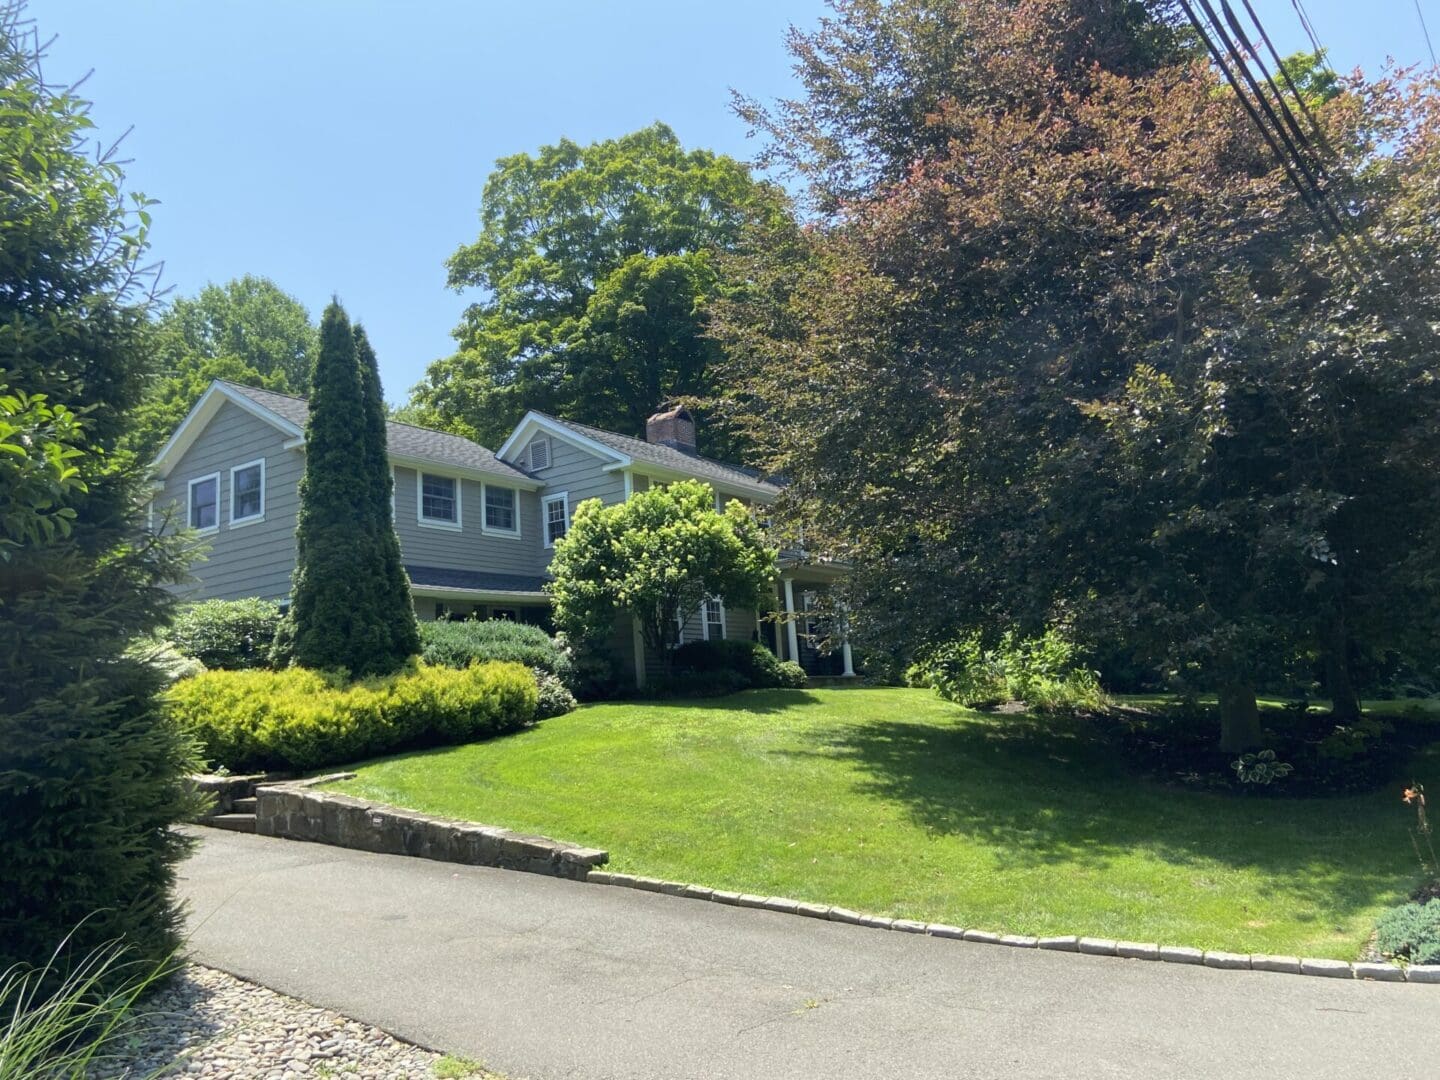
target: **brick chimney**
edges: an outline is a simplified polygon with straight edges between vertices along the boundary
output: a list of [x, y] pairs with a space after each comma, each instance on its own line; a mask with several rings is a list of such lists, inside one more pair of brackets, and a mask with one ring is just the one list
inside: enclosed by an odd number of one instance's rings
[[646, 438], [649, 443], [668, 446], [685, 453], [696, 454], [696, 428], [692, 415], [682, 406], [676, 406], [656, 413], [647, 420], [646, 429]]

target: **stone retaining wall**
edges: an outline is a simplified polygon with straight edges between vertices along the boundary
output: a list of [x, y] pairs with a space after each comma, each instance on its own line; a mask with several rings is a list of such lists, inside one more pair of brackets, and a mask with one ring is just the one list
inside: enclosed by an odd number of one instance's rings
[[257, 834], [320, 843], [377, 853], [405, 855], [470, 865], [491, 866], [581, 880], [594, 868], [608, 862], [608, 852], [490, 826], [435, 817], [318, 789], [320, 784], [355, 776], [351, 772], [306, 780], [262, 785], [257, 790]]
[[196, 790], [214, 797], [214, 802], [204, 816], [208, 818], [232, 812], [236, 800], [253, 797], [258, 785], [271, 781], [289, 778], [284, 775], [259, 773], [257, 774], [233, 775], [207, 774], [190, 776], [187, 781]]

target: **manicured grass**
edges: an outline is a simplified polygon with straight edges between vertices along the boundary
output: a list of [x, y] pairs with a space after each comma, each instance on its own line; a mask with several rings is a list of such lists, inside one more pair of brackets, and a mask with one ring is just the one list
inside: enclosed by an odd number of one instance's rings
[[[1170, 790], [1132, 777], [1082, 722], [979, 714], [939, 701], [928, 690], [755, 691], [706, 702], [592, 705], [521, 734], [485, 743], [417, 753], [358, 766], [359, 778], [340, 786], [362, 797], [607, 848], [613, 869], [739, 891], [830, 903], [868, 912], [1018, 933], [1072, 933], [1243, 951], [1354, 958], [1381, 910], [1402, 900], [1418, 878], [1399, 790], [1335, 800], [1277, 800]], [[1420, 781], [1440, 773], [1440, 747], [1433, 746], [1414, 764]]]

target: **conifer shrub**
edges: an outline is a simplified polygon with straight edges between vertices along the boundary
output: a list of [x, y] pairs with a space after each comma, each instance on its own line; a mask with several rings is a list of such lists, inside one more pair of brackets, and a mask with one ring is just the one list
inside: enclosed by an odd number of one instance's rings
[[439, 620], [420, 624], [421, 658], [426, 663], [457, 667], [489, 661], [512, 661], [553, 674], [573, 690], [573, 668], [568, 650], [538, 627], [508, 620], [475, 620], [453, 621]]
[[1440, 897], [1424, 903], [1408, 903], [1389, 910], [1378, 919], [1376, 931], [1376, 948], [1386, 955], [1405, 959], [1414, 964], [1440, 964]]
[[193, 736], [210, 764], [240, 771], [276, 769], [303, 771], [424, 746], [467, 742], [515, 731], [535, 722], [538, 694], [531, 670], [517, 663], [490, 662], [458, 668], [420, 664], [396, 674], [348, 682], [342, 676], [294, 667], [278, 671], [212, 671], [174, 685], [166, 697], [177, 727]]
[[271, 666], [271, 647], [282, 616], [278, 604], [256, 597], [232, 601], [215, 599], [188, 605], [180, 611], [172, 622], [166, 637], [180, 654], [198, 661], [209, 669], [238, 669], [263, 668]]

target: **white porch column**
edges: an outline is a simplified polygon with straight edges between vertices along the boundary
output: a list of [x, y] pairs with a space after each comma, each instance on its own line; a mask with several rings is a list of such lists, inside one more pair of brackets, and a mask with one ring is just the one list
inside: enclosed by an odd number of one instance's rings
[[842, 647], [843, 675], [851, 677], [855, 676], [851, 648], [848, 636], [848, 609], [841, 605], [839, 609], [842, 640]]
[[798, 633], [794, 597], [793, 579], [786, 577], [783, 579], [786, 620], [788, 652], [787, 659], [799, 663]]

